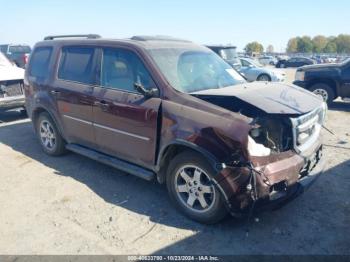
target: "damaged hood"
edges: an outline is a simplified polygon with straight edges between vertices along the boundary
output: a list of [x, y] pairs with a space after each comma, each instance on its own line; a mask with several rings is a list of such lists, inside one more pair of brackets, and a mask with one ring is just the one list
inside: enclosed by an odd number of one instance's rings
[[203, 96], [220, 96], [235, 97], [269, 114], [303, 114], [311, 111], [316, 108], [321, 106], [322, 101], [319, 97], [308, 91], [294, 85], [289, 85], [280, 83], [260, 82], [255, 82], [251, 83], [245, 83], [233, 86], [226, 87], [224, 88], [204, 90], [190, 93], [197, 96], [205, 95]]
[[24, 78], [24, 69], [18, 67], [14, 65], [6, 66], [0, 64], [0, 81], [16, 80], [20, 80]]

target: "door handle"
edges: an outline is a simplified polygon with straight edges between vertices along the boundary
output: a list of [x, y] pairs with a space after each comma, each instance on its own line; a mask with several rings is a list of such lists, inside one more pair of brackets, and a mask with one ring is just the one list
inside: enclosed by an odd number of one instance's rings
[[56, 90], [51, 90], [51, 92], [50, 90], [51, 94], [56, 95], [60, 94], [60, 91]]
[[95, 105], [100, 107], [103, 111], [106, 111], [109, 107], [109, 105], [106, 101], [102, 100], [101, 101], [97, 101], [94, 103]]

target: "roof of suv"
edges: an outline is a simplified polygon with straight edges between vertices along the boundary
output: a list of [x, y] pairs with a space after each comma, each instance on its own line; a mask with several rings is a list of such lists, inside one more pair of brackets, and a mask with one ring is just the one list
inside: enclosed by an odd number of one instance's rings
[[90, 43], [94, 44], [109, 43], [119, 43], [130, 44], [138, 46], [147, 49], [163, 48], [182, 47], [200, 47], [200, 46], [190, 41], [171, 37], [167, 36], [134, 36], [130, 38], [124, 39], [113, 39], [103, 38], [98, 35], [94, 34], [90, 34], [86, 35], [71, 35], [49, 36], [45, 37], [43, 41], [40, 42], [40, 45], [50, 42], [59, 43], [71, 43], [77, 44]]

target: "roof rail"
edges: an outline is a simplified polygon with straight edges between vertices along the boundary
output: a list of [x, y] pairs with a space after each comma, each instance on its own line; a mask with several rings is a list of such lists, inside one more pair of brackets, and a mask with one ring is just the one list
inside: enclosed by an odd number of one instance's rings
[[161, 36], [155, 35], [157, 36], [138, 35], [140, 36], [133, 36], [130, 38], [131, 40], [142, 41], [166, 41], [183, 42], [190, 42], [192, 41], [176, 38], [169, 36]]
[[74, 35], [57, 35], [47, 36], [43, 39], [46, 40], [54, 40], [56, 38], [84, 38], [84, 37], [88, 39], [96, 39], [101, 38], [101, 36], [97, 34], [78, 34]]

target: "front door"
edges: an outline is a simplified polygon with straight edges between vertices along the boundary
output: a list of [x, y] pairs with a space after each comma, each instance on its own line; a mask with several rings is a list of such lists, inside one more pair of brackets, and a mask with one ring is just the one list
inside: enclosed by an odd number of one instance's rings
[[341, 82], [340, 95], [344, 97], [350, 98], [350, 61], [345, 65], [344, 65], [341, 71]]
[[93, 108], [95, 137], [99, 150], [106, 153], [117, 157], [146, 167], [150, 167], [154, 164], [157, 141], [157, 125], [158, 115], [161, 99], [157, 97], [147, 98], [136, 91], [134, 87], [135, 83], [142, 84], [146, 89], [156, 87], [151, 77], [143, 63], [136, 53], [127, 49], [103, 48], [101, 54], [101, 63], [100, 86], [94, 88], [94, 96], [96, 99]]
[[95, 140], [93, 132], [93, 119], [92, 106], [94, 101], [93, 96], [93, 86], [96, 78], [95, 61], [95, 49], [92, 47], [83, 47], [67, 46], [62, 48], [57, 77], [51, 90], [52, 97], [56, 100], [57, 106], [61, 120], [64, 126], [65, 133], [70, 143], [76, 143], [87, 146], [93, 147]]

